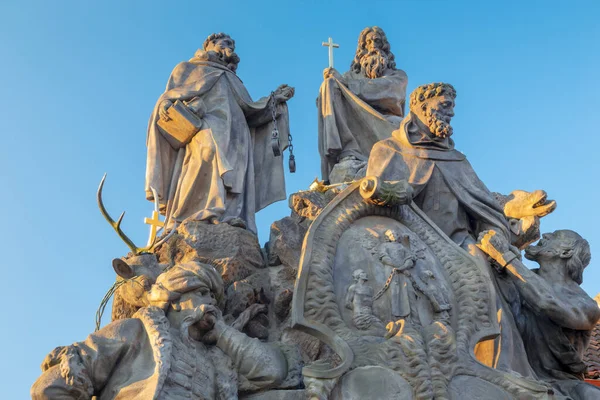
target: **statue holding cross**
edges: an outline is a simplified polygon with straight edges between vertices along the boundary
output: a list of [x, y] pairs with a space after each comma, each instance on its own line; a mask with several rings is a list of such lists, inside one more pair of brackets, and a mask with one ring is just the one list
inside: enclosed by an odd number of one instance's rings
[[342, 75], [333, 66], [333, 49], [340, 47], [330, 38], [321, 45], [328, 47], [329, 53], [329, 67], [324, 70], [324, 80], [316, 103], [319, 110], [319, 147], [323, 180], [333, 183], [339, 183], [331, 173], [336, 164], [343, 162], [361, 166], [365, 165], [372, 147], [377, 141], [390, 137], [392, 131], [397, 129], [404, 115], [407, 80], [406, 72], [396, 68], [395, 58], [390, 49], [390, 45], [383, 30], [377, 26], [365, 28], [360, 34], [356, 54], [349, 71]]

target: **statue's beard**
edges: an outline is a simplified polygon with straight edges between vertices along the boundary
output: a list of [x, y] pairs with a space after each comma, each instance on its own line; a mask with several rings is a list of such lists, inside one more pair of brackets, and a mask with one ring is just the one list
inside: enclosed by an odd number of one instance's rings
[[240, 59], [238, 55], [232, 49], [226, 48], [220, 51], [214, 51], [212, 52], [217, 59], [218, 62], [226, 66], [233, 72], [235, 73], [237, 69]]
[[430, 131], [434, 136], [438, 138], [443, 139], [450, 137], [453, 133], [453, 129], [450, 123], [452, 117], [451, 116], [439, 111], [439, 110], [432, 109], [427, 112], [427, 119], [426, 123]]
[[382, 77], [384, 73], [387, 68], [389, 62], [388, 57], [386, 53], [380, 49], [374, 49], [362, 57], [360, 63], [363, 74], [368, 78], [373, 79]]

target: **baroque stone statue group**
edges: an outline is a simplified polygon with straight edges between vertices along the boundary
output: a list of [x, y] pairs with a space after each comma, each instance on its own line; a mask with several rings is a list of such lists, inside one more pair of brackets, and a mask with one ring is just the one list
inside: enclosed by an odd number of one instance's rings
[[[269, 241], [260, 247], [256, 233], [255, 212], [286, 197], [282, 152], [290, 145], [288, 101], [294, 96], [294, 88], [282, 84], [265, 97], [254, 101], [237, 75], [238, 57], [233, 39], [225, 33], [211, 34], [191, 59], [176, 65], [150, 116], [147, 137], [146, 198], [155, 205], [147, 247], [137, 247], [120, 228], [122, 217], [113, 220], [101, 201], [104, 178], [97, 194], [103, 215], [132, 251], [112, 262], [117, 278], [107, 297], [113, 296], [111, 322], [79, 342], [55, 348], [43, 360], [42, 373], [31, 388], [32, 399], [256, 399], [461, 399], [599, 399], [600, 390], [582, 380], [587, 367], [582, 358], [600, 314], [600, 307], [579, 287], [591, 258], [589, 242], [568, 228], [540, 235], [540, 219], [557, 208], [541, 189], [533, 192], [517, 190], [507, 195], [491, 192], [479, 178], [464, 154], [455, 149], [452, 124], [457, 93], [450, 83], [425, 83], [406, 96], [408, 77], [399, 67], [383, 29], [371, 26], [360, 33], [355, 57], [343, 75], [333, 67], [333, 41], [329, 41], [331, 59], [318, 95], [318, 144], [323, 178], [289, 197], [290, 215], [272, 224]], [[531, 271], [524, 265], [522, 255], [540, 265]]]

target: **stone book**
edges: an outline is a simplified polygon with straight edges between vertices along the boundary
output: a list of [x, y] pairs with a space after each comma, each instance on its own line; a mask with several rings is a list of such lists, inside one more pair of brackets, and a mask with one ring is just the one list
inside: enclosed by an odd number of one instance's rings
[[167, 114], [170, 119], [166, 121], [162, 119], [158, 119], [158, 125], [162, 134], [173, 148], [177, 150], [183, 147], [192, 140], [195, 134], [199, 131], [203, 121], [196, 115], [182, 102], [178, 100], [167, 109]]

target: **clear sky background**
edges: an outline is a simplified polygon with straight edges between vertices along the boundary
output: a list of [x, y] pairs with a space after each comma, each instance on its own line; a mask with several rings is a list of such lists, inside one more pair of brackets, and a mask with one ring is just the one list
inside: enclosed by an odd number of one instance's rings
[[[593, 253], [600, 254], [598, 221], [600, 131], [598, 127], [600, 52], [599, 2], [595, 1], [366, 1], [229, 1], [225, 2], [81, 1], [21, 1], [2, 1], [0, 32], [0, 106], [2, 145], [0, 149], [0, 206], [5, 218], [0, 235], [2, 249], [1, 271], [5, 316], [0, 329], [3, 357], [0, 367], [0, 399], [26, 399], [44, 356], [55, 347], [81, 340], [93, 331], [95, 312], [102, 297], [115, 279], [110, 260], [129, 251], [100, 215], [95, 202], [96, 189], [103, 174], [108, 173], [104, 194], [106, 207], [114, 217], [127, 209], [123, 229], [139, 246], [146, 242], [148, 229], [141, 222], [153, 209], [144, 197], [146, 125], [152, 109], [174, 65], [191, 57], [210, 33], [223, 31], [233, 35], [241, 61], [238, 72], [254, 99], [267, 95], [282, 82], [296, 87], [296, 96], [288, 104], [299, 172], [286, 176], [288, 194], [306, 188], [320, 172], [315, 101], [327, 61], [327, 49], [320, 45], [330, 36], [341, 46], [335, 53], [336, 68], [346, 72], [354, 55], [358, 33], [366, 26], [379, 25], [386, 31], [399, 67], [409, 74], [408, 92], [422, 84], [438, 81], [453, 83], [458, 93], [453, 124], [456, 147], [466, 154], [480, 177], [491, 190], [506, 193], [516, 189], [543, 189], [559, 203], [556, 211], [542, 221], [543, 232], [563, 228], [574, 229], [589, 240]], [[261, 244], [268, 240], [270, 223], [290, 214], [285, 201], [263, 210], [257, 217]], [[584, 275], [584, 288], [591, 296], [600, 292], [600, 266], [596, 257]]]

